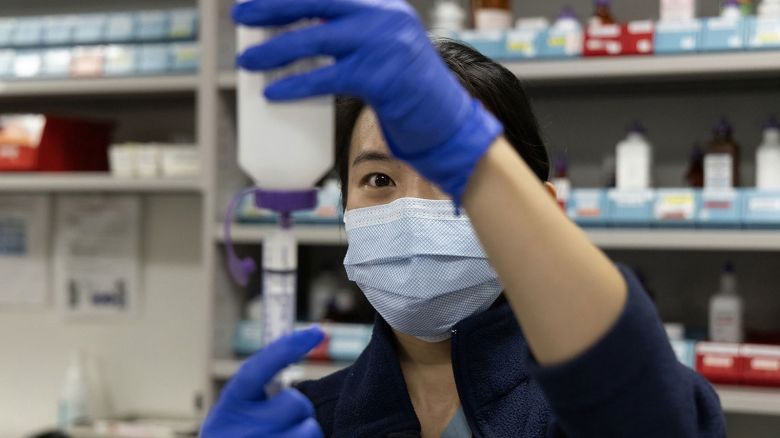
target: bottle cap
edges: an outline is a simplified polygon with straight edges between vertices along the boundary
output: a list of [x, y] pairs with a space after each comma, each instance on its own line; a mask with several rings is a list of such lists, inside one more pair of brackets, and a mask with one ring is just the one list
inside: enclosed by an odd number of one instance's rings
[[724, 115], [714, 129], [715, 134], [719, 136], [728, 137], [732, 136], [733, 128], [728, 120]]
[[554, 167], [555, 173], [559, 175], [567, 172], [568, 168], [568, 160], [565, 153], [561, 152], [556, 155], [554, 162]]
[[725, 6], [739, 6], [740, 3], [739, 0], [726, 0]]
[[780, 129], [780, 123], [777, 118], [776, 115], [772, 114], [769, 118], [765, 125], [765, 129], [776, 129], [774, 130]]
[[557, 18], [560, 20], [561, 19], [578, 19], [578, 18], [572, 7], [570, 5], [566, 5], [561, 11], [561, 12]]
[[602, 7], [606, 6], [606, 7], [610, 6], [611, 1], [609, 0], [595, 0], [596, 7], [597, 6]]
[[734, 263], [732, 261], [728, 261], [724, 264], [723, 269], [723, 273], [733, 274], [736, 272]]
[[628, 129], [626, 130], [630, 133], [637, 134], [645, 134], [646, 130], [642, 124], [639, 120], [634, 120], [628, 125]]

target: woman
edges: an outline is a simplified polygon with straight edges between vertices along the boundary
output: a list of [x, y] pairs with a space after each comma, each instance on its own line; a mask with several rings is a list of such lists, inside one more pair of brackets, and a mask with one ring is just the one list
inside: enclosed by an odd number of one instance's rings
[[378, 313], [372, 341], [354, 365], [329, 377], [266, 398], [264, 386], [279, 370], [300, 359], [323, 338], [316, 327], [281, 339], [249, 360], [225, 389], [202, 429], [205, 437], [263, 436], [298, 437], [533, 437], [542, 436], [647, 437], [725, 436], [717, 395], [703, 379], [677, 362], [653, 307], [633, 275], [614, 266], [557, 208], [552, 187], [546, 181], [549, 164], [534, 116], [518, 81], [505, 69], [458, 43], [439, 43], [437, 54], [412, 10], [401, 0], [256, 0], [237, 5], [233, 18], [242, 25], [283, 25], [305, 18], [323, 18], [323, 24], [283, 34], [240, 55], [240, 66], [254, 71], [275, 68], [308, 56], [329, 55], [336, 63], [314, 72], [284, 79], [265, 90], [269, 99], [282, 101], [324, 94], [348, 95], [339, 105], [339, 157], [349, 249], [344, 263], [349, 277], [359, 285]]

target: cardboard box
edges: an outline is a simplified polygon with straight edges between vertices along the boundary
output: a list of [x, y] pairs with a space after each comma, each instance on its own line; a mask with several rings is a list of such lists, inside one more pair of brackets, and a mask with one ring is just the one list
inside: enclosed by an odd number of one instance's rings
[[73, 34], [75, 30], [77, 22], [77, 17], [72, 15], [57, 15], [57, 16], [44, 17], [43, 43], [46, 45], [70, 45], [73, 41]]
[[489, 32], [481, 32], [470, 30], [459, 33], [459, 37], [461, 41], [469, 45], [487, 57], [494, 59], [499, 59], [504, 55], [506, 43], [506, 33], [501, 31]]
[[740, 344], [719, 343], [701, 342], [696, 345], [696, 370], [713, 383], [736, 384], [741, 383], [744, 367], [744, 363], [740, 356]]
[[780, 19], [776, 19], [755, 17], [750, 17], [746, 19], [747, 21], [747, 43], [749, 48], [758, 50], [765, 49], [775, 49], [780, 48]]
[[132, 13], [116, 13], [110, 14], [107, 18], [106, 27], [104, 38], [106, 42], [128, 42], [133, 41], [136, 37], [137, 24], [136, 21], [136, 15]]
[[197, 10], [192, 8], [187, 8], [183, 9], [177, 9], [170, 11], [168, 37], [172, 39], [184, 39], [189, 40], [196, 39], [198, 34], [199, 15]]
[[46, 50], [43, 54], [43, 60], [42, 75], [52, 77], [65, 77], [69, 75], [71, 66], [72, 56], [71, 50], [68, 48], [54, 48]]
[[200, 58], [200, 45], [196, 42], [184, 42], [180, 43], [174, 43], [170, 45], [171, 57], [171, 67], [173, 71], [180, 72], [194, 72], [198, 70]]
[[654, 218], [654, 208], [655, 194], [653, 190], [641, 190], [623, 191], [615, 189], [608, 190], [608, 211], [607, 216], [608, 222], [611, 226], [635, 228], [636, 227], [649, 227]]
[[169, 23], [170, 13], [163, 11], [144, 11], [136, 14], [136, 35], [139, 40], [146, 41], [158, 41], [167, 39], [169, 31]]
[[514, 29], [507, 32], [504, 52], [500, 57], [501, 59], [512, 60], [534, 58], [540, 57], [543, 51], [544, 43], [547, 32], [547, 28], [527, 28], [525, 29]]
[[39, 17], [29, 17], [25, 18], [20, 18], [16, 20], [15, 28], [12, 34], [11, 46], [21, 47], [40, 46], [43, 40], [43, 20]]
[[654, 210], [654, 220], [653, 224], [658, 227], [673, 228], [693, 228], [697, 217], [700, 199], [697, 191], [690, 189], [660, 189], [656, 191], [656, 196]]
[[15, 54], [17, 53], [13, 50], [9, 49], [0, 49], [0, 78], [7, 78], [13, 76], [14, 70]]
[[583, 56], [584, 34], [582, 31], [576, 32], [565, 32], [557, 31], [553, 25], [542, 37], [542, 46], [540, 54], [545, 58], [566, 58]]
[[780, 386], [780, 346], [745, 344], [740, 347], [740, 355], [744, 363], [744, 367], [741, 381], [745, 384], [765, 386]]
[[15, 32], [16, 23], [16, 19], [8, 17], [10, 18], [0, 18], [0, 48], [6, 47], [10, 47], [12, 44], [13, 33]]
[[73, 42], [76, 44], [95, 44], [103, 42], [107, 24], [106, 15], [102, 14], [85, 14], [78, 16], [73, 35]]
[[654, 54], [654, 23], [650, 21], [635, 21], [625, 24], [604, 25], [590, 26], [586, 31], [583, 55], [587, 57], [602, 56], [649, 55]]
[[169, 44], [145, 44], [140, 46], [137, 61], [138, 61], [137, 72], [147, 74], [157, 74], [169, 71], [171, 67], [170, 50]]
[[606, 191], [602, 189], [573, 189], [567, 207], [567, 214], [577, 224], [584, 227], [603, 227], [607, 225], [607, 212], [608, 208]]
[[760, 191], [751, 189], [744, 192], [743, 203], [743, 214], [742, 223], [746, 228], [767, 229], [775, 229], [780, 228], [780, 191]]
[[747, 30], [747, 22], [744, 18], [734, 19], [729, 19], [718, 17], [705, 19], [702, 47], [702, 51], [722, 51], [741, 50], [746, 48]]
[[741, 226], [743, 203], [743, 198], [741, 190], [702, 190], [700, 195], [701, 199], [700, 207], [697, 220], [697, 226], [704, 228], [740, 228]]
[[136, 47], [131, 45], [112, 45], [106, 47], [105, 54], [105, 64], [104, 73], [109, 76], [126, 75], [130, 75], [136, 72], [138, 63]]
[[703, 24], [701, 20], [696, 19], [689, 21], [665, 22], [658, 22], [656, 26], [655, 37], [655, 53], [662, 54], [673, 54], [694, 53], [701, 49], [703, 34]]

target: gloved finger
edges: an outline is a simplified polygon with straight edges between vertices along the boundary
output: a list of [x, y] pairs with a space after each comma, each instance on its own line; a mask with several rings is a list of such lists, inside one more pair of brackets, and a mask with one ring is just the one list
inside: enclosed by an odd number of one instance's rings
[[368, 2], [364, 0], [297, 0], [293, 1], [285, 0], [250, 0], [235, 5], [232, 10], [232, 17], [235, 23], [250, 26], [278, 26], [293, 23], [302, 19], [313, 18], [333, 19], [357, 12], [366, 6]]
[[287, 77], [276, 82], [270, 85], [265, 89], [264, 94], [266, 98], [272, 101], [285, 101], [332, 94], [350, 94], [349, 91], [342, 87], [343, 70], [340, 64], [338, 63], [308, 72]]
[[323, 433], [321, 428], [314, 418], [310, 418], [289, 429], [278, 433], [268, 435], [268, 438], [323, 438]]
[[261, 401], [266, 399], [265, 385], [280, 371], [286, 367], [301, 360], [308, 352], [322, 342], [324, 335], [320, 327], [313, 327], [308, 329], [292, 333], [273, 342], [254, 355], [243, 364], [238, 372], [228, 384], [224, 391], [235, 399], [251, 401]]
[[363, 40], [360, 34], [354, 27], [344, 25], [343, 21], [336, 21], [313, 25], [297, 30], [285, 32], [270, 39], [265, 43], [251, 47], [242, 53], [237, 59], [237, 64], [242, 68], [255, 71], [276, 68], [284, 66], [300, 59], [323, 55], [338, 57], [345, 55], [357, 49]]
[[252, 414], [252, 417], [256, 419], [258, 424], [274, 424], [272, 431], [279, 431], [284, 430], [303, 421], [308, 418], [314, 417], [315, 414], [313, 405], [305, 396], [296, 389], [289, 388], [281, 391], [271, 399], [267, 401]]

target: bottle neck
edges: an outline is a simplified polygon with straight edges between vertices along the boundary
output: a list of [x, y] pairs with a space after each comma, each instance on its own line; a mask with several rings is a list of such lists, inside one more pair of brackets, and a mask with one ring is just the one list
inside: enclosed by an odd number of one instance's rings
[[770, 128], [764, 131], [764, 143], [775, 144], [780, 143], [780, 129], [774, 128]]
[[737, 282], [736, 275], [732, 273], [724, 273], [721, 277], [721, 293], [727, 295], [737, 295]]

